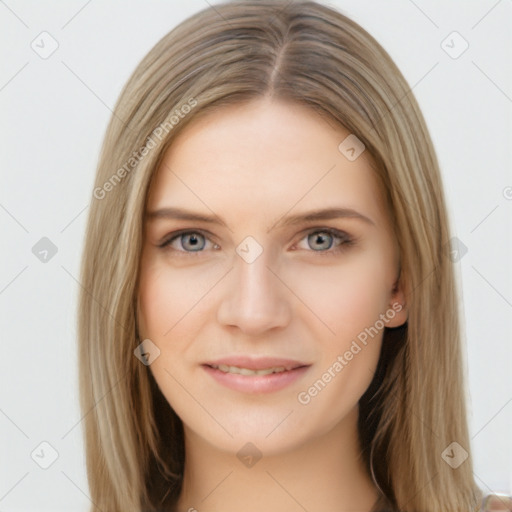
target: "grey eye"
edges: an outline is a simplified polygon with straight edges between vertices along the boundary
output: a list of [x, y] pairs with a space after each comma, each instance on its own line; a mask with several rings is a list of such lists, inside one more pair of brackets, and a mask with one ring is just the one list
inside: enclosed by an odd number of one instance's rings
[[308, 235], [308, 244], [310, 248], [316, 251], [327, 250], [331, 248], [333, 244], [333, 235], [329, 233], [325, 232], [318, 231]]
[[205, 237], [199, 233], [185, 233], [180, 236], [180, 241], [183, 248], [187, 251], [193, 251], [191, 252], [199, 251], [203, 249], [205, 245]]

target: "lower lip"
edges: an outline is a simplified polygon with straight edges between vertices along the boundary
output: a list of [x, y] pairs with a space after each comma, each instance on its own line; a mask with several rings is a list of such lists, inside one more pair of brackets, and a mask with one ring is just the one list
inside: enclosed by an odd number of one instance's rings
[[246, 376], [239, 374], [227, 373], [203, 364], [205, 371], [221, 384], [231, 389], [242, 392], [249, 393], [266, 393], [278, 391], [293, 383], [303, 376], [308, 369], [309, 365], [291, 370], [265, 375], [254, 375]]

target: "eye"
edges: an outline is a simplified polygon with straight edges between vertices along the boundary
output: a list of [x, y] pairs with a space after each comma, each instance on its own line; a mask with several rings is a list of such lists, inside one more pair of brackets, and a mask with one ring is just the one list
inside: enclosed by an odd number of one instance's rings
[[[298, 247], [302, 249], [306, 248], [315, 252], [332, 254], [345, 249], [354, 244], [355, 240], [346, 233], [330, 228], [324, 228], [311, 231], [299, 242]], [[300, 245], [305, 240], [308, 247], [300, 246]]]
[[[312, 231], [310, 230], [300, 241], [297, 247], [311, 252], [315, 252], [322, 255], [334, 254], [346, 249], [355, 244], [355, 239], [346, 233], [332, 228], [319, 228]], [[158, 244], [158, 247], [178, 253], [183, 255], [196, 253], [199, 254], [208, 249], [218, 250], [220, 246], [211, 241], [205, 234], [199, 231], [187, 230], [171, 233], [162, 242]]]
[[159, 248], [168, 248], [175, 251], [188, 253], [201, 252], [206, 248], [208, 242], [213, 244], [213, 248], [217, 248], [218, 246], [210, 241], [203, 233], [196, 231], [183, 231], [178, 233], [174, 233], [169, 237], [159, 244]]

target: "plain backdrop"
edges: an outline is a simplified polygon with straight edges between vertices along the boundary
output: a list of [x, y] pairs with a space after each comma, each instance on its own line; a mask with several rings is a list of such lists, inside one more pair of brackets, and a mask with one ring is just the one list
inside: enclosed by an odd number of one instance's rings
[[[115, 101], [133, 69], [156, 42], [184, 18], [208, 6], [206, 0], [168, 1], [36, 1], [0, 0], [1, 66], [0, 74], [1, 148], [0, 220], [2, 237], [0, 291], [2, 349], [0, 361], [0, 512], [35, 511], [87, 511], [90, 505], [85, 468], [77, 387], [76, 300], [79, 287], [79, 265], [85, 225], [100, 145]], [[469, 378], [470, 425], [476, 480], [486, 492], [512, 492], [512, 324], [512, 221], [511, 122], [512, 100], [512, 0], [453, 1], [417, 0], [370, 1], [339, 0], [329, 2], [367, 29], [390, 54], [407, 79], [423, 111], [439, 157], [454, 233], [467, 250], [456, 266], [460, 285]], [[47, 247], [47, 261], [41, 261], [40, 247]], [[43, 55], [57, 43], [57, 49], [49, 56]]]

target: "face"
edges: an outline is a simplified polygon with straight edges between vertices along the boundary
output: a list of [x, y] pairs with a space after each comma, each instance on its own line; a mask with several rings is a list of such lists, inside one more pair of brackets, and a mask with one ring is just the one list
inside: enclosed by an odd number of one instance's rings
[[396, 327], [407, 320], [401, 288], [394, 289], [399, 265], [397, 246], [367, 150], [352, 162], [337, 147], [350, 133], [303, 106], [260, 99], [242, 106], [230, 106], [192, 121], [173, 142], [153, 180], [148, 198], [138, 300], [138, 321], [140, 340], [149, 339], [161, 352], [149, 367], [165, 397], [184, 423], [186, 434], [233, 453], [250, 441], [266, 454], [279, 453], [297, 447], [340, 426], [357, 411], [358, 401], [371, 382], [378, 360], [384, 327]]

